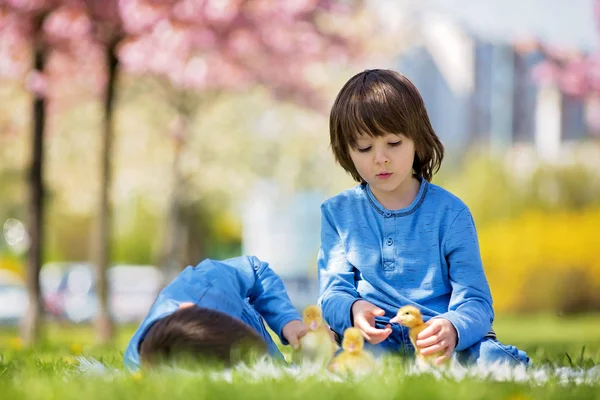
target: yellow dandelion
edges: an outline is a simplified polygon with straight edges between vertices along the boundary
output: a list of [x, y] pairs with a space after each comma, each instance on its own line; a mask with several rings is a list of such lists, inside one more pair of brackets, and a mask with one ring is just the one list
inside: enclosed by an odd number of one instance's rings
[[78, 343], [75, 343], [70, 346], [70, 350], [72, 354], [77, 355], [83, 354], [82, 353], [83, 347], [82, 345]]
[[143, 373], [142, 375], [141, 371], [136, 371], [131, 374], [133, 380], [138, 381], [142, 379], [143, 377]]
[[9, 340], [9, 347], [13, 349], [19, 350], [23, 348], [24, 346], [24, 340], [20, 337], [14, 337], [10, 339]]

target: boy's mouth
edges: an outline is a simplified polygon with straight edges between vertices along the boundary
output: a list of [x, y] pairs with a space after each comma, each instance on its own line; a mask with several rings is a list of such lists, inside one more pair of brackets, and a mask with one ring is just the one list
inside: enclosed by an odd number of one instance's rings
[[390, 172], [381, 172], [381, 173], [376, 174], [377, 178], [383, 179], [387, 179], [393, 174]]

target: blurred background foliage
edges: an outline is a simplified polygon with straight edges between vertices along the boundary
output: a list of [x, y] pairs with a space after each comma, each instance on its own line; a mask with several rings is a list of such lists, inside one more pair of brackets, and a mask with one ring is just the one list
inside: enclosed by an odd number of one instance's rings
[[[285, 101], [259, 82], [235, 91], [181, 90], [163, 77], [125, 73], [119, 75], [115, 108], [115, 136], [111, 198], [113, 212], [110, 262], [163, 266], [163, 247], [168, 231], [169, 206], [174, 185], [172, 166], [176, 159], [181, 180], [182, 258], [185, 264], [195, 264], [204, 257], [223, 258], [240, 255], [244, 246], [242, 204], [259, 181], [275, 182], [285, 192], [316, 191], [325, 198], [355, 184], [334, 162], [329, 148], [328, 109], [341, 85], [353, 74], [365, 68], [388, 67], [407, 73], [422, 92], [436, 128], [447, 148], [447, 157], [434, 181], [457, 195], [471, 208], [478, 229], [483, 259], [498, 313], [535, 312], [575, 313], [600, 310], [600, 258], [595, 253], [600, 244], [597, 232], [600, 223], [600, 145], [593, 112], [597, 113], [598, 84], [588, 72], [569, 73], [578, 77], [589, 75], [590, 85], [567, 86], [574, 80], [562, 79], [558, 69], [570, 66], [569, 56], [581, 60], [591, 49], [585, 46], [568, 52], [554, 52], [553, 43], [519, 45], [509, 25], [503, 37], [492, 40], [476, 29], [460, 25], [478, 60], [450, 59], [448, 64], [433, 44], [443, 44], [436, 32], [451, 38], [452, 27], [424, 17], [425, 12], [400, 1], [340, 2], [365, 4], [353, 17], [351, 36], [364, 38], [365, 54], [357, 58], [332, 57], [313, 72], [313, 83], [324, 102], [306, 108], [300, 101]], [[72, 89], [67, 100], [49, 108], [45, 144], [45, 173], [47, 208], [43, 262], [90, 260], [100, 181], [102, 102], [90, 88], [78, 86]], [[0, 225], [9, 220], [27, 221], [31, 92], [22, 82], [7, 80], [0, 85]], [[537, 86], [529, 69], [518, 66], [531, 50], [538, 60], [552, 63], [552, 73], [544, 78], [563, 92], [561, 111], [572, 106], [577, 112], [560, 122], [557, 156], [544, 157], [541, 150], [552, 137], [535, 138], [535, 127], [516, 118], [522, 106], [515, 103], [509, 113], [503, 107], [502, 87], [514, 86], [511, 101], [526, 97], [521, 87]], [[0, 236], [0, 267], [25, 276], [26, 247], [12, 246]], [[476, 125], [460, 139], [454, 136], [465, 127], [461, 121], [442, 119], [456, 116], [450, 91], [468, 104], [473, 114], [465, 117], [469, 124], [488, 112], [489, 126]], [[340, 33], [349, 20], [332, 14], [320, 26]], [[474, 82], [469, 97], [462, 94], [465, 70], [472, 70], [473, 80], [489, 92], [485, 97]], [[508, 86], [498, 77], [508, 65], [522, 76]], [[177, 157], [178, 130], [183, 122], [188, 128], [186, 143]], [[511, 125], [510, 140], [504, 141], [492, 136], [505, 127]], [[509, 53], [509, 61], [486, 64], [486, 51], [496, 60]], [[315, 276], [315, 261], [303, 266], [307, 276]], [[544, 26], [575, 25], [572, 20], [554, 24], [544, 16]], [[522, 120], [534, 120], [535, 105], [530, 106]], [[181, 107], [194, 111], [182, 116]], [[404, 62], [412, 57], [413, 70]], [[577, 140], [565, 140], [575, 131]], [[424, 9], [437, 1], [422, 2]], [[569, 122], [578, 127], [571, 133]], [[508, 18], [497, 17], [498, 25]], [[575, 104], [577, 96], [587, 99]], [[584, 109], [589, 115], [584, 124]]]
[[[600, 219], [600, 178], [597, 172], [582, 163], [566, 165], [547, 165], [542, 163], [526, 174], [514, 170], [504, 158], [491, 156], [486, 150], [472, 149], [458, 165], [444, 167], [434, 181], [456, 194], [471, 208], [478, 229], [482, 256], [498, 312], [581, 312], [598, 310], [600, 306], [600, 258], [597, 254]], [[286, 171], [298, 168], [297, 187], [321, 184], [333, 193], [340, 186], [352, 184], [347, 176], [337, 173], [328, 151], [310, 161], [311, 146], [328, 147], [315, 135], [314, 141], [295, 139], [291, 123], [290, 142], [281, 143], [270, 138], [235, 142], [245, 150], [232, 148], [230, 158], [224, 155], [228, 149], [219, 146], [221, 157], [212, 159], [217, 164], [226, 164], [222, 171], [236, 164], [240, 172], [239, 181], [215, 179], [213, 185], [202, 185], [202, 194], [193, 189], [186, 203], [185, 212], [194, 240], [188, 244], [186, 258], [192, 263], [202, 257], [224, 258], [241, 254], [242, 226], [235, 198], [242, 195], [252, 175], [271, 174], [276, 178], [278, 168], [269, 167], [267, 159], [281, 163]], [[143, 183], [131, 177], [136, 193], [128, 185], [127, 196], [116, 202], [112, 260], [136, 264], [155, 264], [158, 258], [164, 221], [160, 211], [164, 204], [160, 193], [166, 189], [158, 174]], [[51, 181], [50, 207], [47, 224], [48, 236], [45, 261], [85, 260], [89, 253], [92, 210], [79, 193], [94, 190], [83, 175], [79, 183], [69, 183], [57, 177]], [[0, 176], [3, 194], [0, 198], [0, 219], [23, 217], [23, 169], [19, 164], [7, 169], [5, 164]], [[139, 142], [127, 148], [127, 144], [119, 145], [120, 152], [129, 151], [130, 158], [119, 154], [119, 162], [144, 165], [147, 170], [159, 170], [160, 145], [148, 144], [154, 151], [149, 153], [142, 150]], [[23, 273], [23, 255], [16, 253], [3, 243], [0, 253], [0, 267]], [[201, 162], [209, 164], [214, 147], [198, 143], [198, 152], [206, 155]], [[243, 126], [243, 112], [232, 103], [222, 106], [222, 113], [237, 112]], [[13, 148], [18, 151], [22, 137], [4, 141], [3, 151]], [[67, 169], [72, 161], [66, 154], [52, 161]], [[213, 125], [219, 122], [205, 121], [206, 133], [218, 131]], [[248, 154], [248, 168], [243, 169], [240, 154]], [[194, 181], [201, 184], [212, 179], [203, 174]], [[65, 154], [75, 142], [63, 142]], [[148, 132], [148, 141], [161, 140], [157, 131], [155, 138]], [[331, 175], [337, 175], [337, 185], [330, 182]], [[77, 203], [70, 205], [69, 197], [77, 197]], [[93, 169], [91, 164], [79, 163], [84, 168]], [[318, 174], [326, 168], [332, 173]], [[315, 116], [323, 124], [323, 116]], [[84, 172], [78, 168], [74, 175]], [[118, 181], [126, 178], [119, 174]], [[219, 121], [218, 113], [212, 117]]]
[[458, 196], [471, 208], [478, 230], [482, 257], [494, 299], [496, 310], [501, 313], [538, 311], [566, 313], [597, 311], [600, 307], [600, 259], [596, 253], [599, 243], [597, 230], [600, 225], [600, 177], [596, 171], [582, 162], [576, 162], [565, 165], [550, 165], [541, 163], [530, 172], [516, 171], [513, 163], [506, 163], [503, 158], [485, 156], [475, 149], [465, 160], [463, 167], [454, 172], [443, 171], [438, 181]]

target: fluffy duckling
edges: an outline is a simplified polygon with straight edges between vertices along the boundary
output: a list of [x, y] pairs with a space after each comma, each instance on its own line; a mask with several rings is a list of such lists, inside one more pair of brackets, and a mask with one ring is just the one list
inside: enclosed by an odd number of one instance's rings
[[323, 322], [321, 309], [315, 305], [308, 305], [303, 312], [303, 323], [309, 327], [309, 331], [300, 339], [300, 347], [297, 351], [294, 357], [294, 361], [314, 361], [329, 362], [333, 356], [338, 347], [333, 339], [331, 332]]
[[408, 305], [400, 308], [397, 313], [396, 317], [390, 319], [390, 323], [398, 323], [409, 328], [409, 337], [412, 344], [415, 349], [415, 354], [418, 360], [424, 361], [428, 364], [435, 365], [435, 360], [444, 354], [444, 350], [428, 355], [422, 355], [419, 347], [417, 347], [416, 342], [418, 334], [428, 326], [423, 322], [422, 315], [419, 309], [413, 306]]
[[342, 343], [342, 347], [343, 351], [338, 354], [331, 362], [328, 367], [329, 370], [339, 375], [344, 375], [350, 373], [356, 375], [362, 375], [370, 372], [375, 369], [376, 364], [374, 359], [368, 352], [363, 349], [364, 345], [364, 340], [361, 331], [357, 328], [350, 327], [345, 330]]

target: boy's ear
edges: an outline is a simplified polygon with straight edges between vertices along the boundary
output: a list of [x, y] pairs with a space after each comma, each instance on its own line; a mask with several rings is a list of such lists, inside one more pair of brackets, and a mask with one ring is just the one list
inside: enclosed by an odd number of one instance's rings
[[194, 306], [195, 304], [196, 303], [188, 302], [184, 302], [179, 305], [178, 309], [182, 309]]

